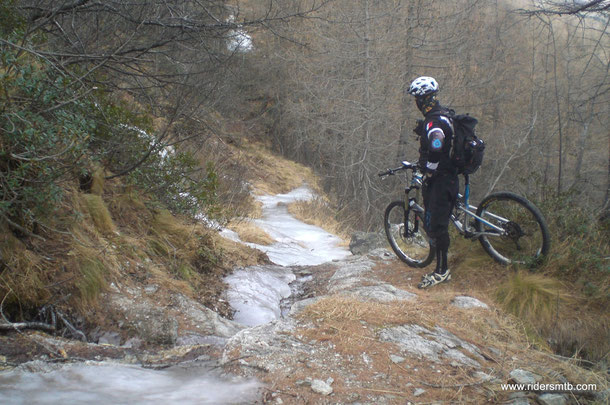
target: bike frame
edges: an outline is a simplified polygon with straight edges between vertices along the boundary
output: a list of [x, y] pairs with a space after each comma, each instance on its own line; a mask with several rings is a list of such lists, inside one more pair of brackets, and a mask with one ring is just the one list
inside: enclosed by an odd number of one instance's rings
[[[543, 216], [537, 207], [525, 198], [512, 192], [497, 192], [488, 195], [476, 206], [470, 204], [470, 187], [468, 175], [465, 175], [464, 195], [457, 193], [455, 205], [451, 210], [449, 218], [461, 235], [471, 241], [478, 240], [487, 254], [503, 265], [514, 263], [532, 265], [542, 262], [542, 258], [548, 254], [550, 247], [550, 234]], [[407, 179], [409, 183], [405, 185], [403, 198], [398, 201], [392, 201], [386, 208], [384, 214], [384, 228], [391, 247], [399, 258], [412, 267], [425, 267], [434, 260], [434, 243], [427, 231], [425, 208], [421, 201], [423, 177], [417, 165], [404, 160], [401, 167], [386, 170], [378, 174], [382, 178], [408, 170]], [[513, 241], [518, 252], [515, 258], [513, 253], [504, 253], [504, 244], [496, 245], [494, 238], [508, 238]], [[422, 252], [411, 253], [399, 245], [400, 241], [408, 246], [416, 244], [424, 248], [430, 246], [427, 256], [422, 256]], [[517, 208], [524, 209], [527, 216], [522, 224], [521, 214], [515, 212], [507, 203], [515, 203]], [[524, 245], [519, 241], [523, 237], [528, 237]], [[503, 213], [501, 215], [491, 212], [489, 208]], [[531, 220], [537, 228], [529, 229]], [[420, 221], [423, 229], [419, 231]], [[525, 233], [521, 226], [526, 226]], [[537, 247], [537, 252], [531, 249]], [[516, 217], [513, 221], [513, 213]]]
[[[463, 203], [459, 202], [456, 209], [493, 229], [495, 232], [473, 232], [468, 229], [467, 221], [462, 222], [457, 218], [455, 214], [451, 214], [450, 219], [459, 232], [469, 238], [475, 238], [481, 236], [501, 236], [505, 233], [504, 229], [493, 224], [481, 217], [471, 210], [475, 210], [476, 212], [477, 207], [470, 205], [466, 205]], [[509, 220], [487, 211], [487, 215], [504, 223], [508, 223]], [[460, 193], [457, 198], [461, 198]]]
[[[465, 214], [464, 222], [460, 221], [455, 213], [451, 214], [450, 219], [460, 234], [471, 239], [475, 239], [481, 236], [501, 236], [505, 235], [505, 230], [481, 217], [476, 214], [477, 207], [469, 204], [470, 187], [468, 175], [465, 175], [465, 190], [464, 195], [458, 193], [458, 197], [455, 209]], [[409, 232], [408, 222], [409, 212], [413, 209], [416, 213], [416, 218], [423, 220], [420, 216], [424, 216], [425, 209], [416, 202], [420, 199], [421, 192], [419, 188], [410, 186], [405, 189], [405, 220], [404, 227], [405, 237], [412, 236], [408, 234]], [[468, 222], [466, 217], [470, 217], [484, 224], [493, 230], [492, 232], [488, 231], [484, 232], [474, 232], [468, 229]], [[509, 220], [500, 216], [490, 212], [486, 212], [490, 217], [502, 223], [508, 223]], [[419, 221], [415, 220], [413, 234], [418, 231]], [[408, 197], [414, 188], [416, 189], [416, 197]], [[424, 231], [427, 232], [424, 226]]]

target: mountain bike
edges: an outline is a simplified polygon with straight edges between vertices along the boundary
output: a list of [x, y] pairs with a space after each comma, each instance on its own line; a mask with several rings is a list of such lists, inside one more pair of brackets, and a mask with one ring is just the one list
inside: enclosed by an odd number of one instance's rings
[[[465, 175], [464, 195], [459, 194], [450, 218], [460, 235], [470, 240], [478, 240], [487, 254], [501, 264], [522, 264], [532, 266], [540, 264], [549, 251], [551, 242], [549, 231], [544, 217], [538, 208], [524, 197], [511, 192], [497, 192], [487, 195], [477, 207], [469, 204], [470, 187], [469, 178]], [[384, 213], [384, 226], [386, 235], [392, 249], [399, 258], [411, 267], [425, 267], [431, 263], [435, 257], [435, 248], [431, 244], [425, 225], [425, 210], [419, 202], [421, 197], [421, 187], [413, 178], [413, 174], [419, 167], [415, 164], [403, 161], [401, 167], [378, 173], [380, 177], [384, 178], [402, 171], [411, 171], [411, 182], [405, 189], [405, 199], [390, 202]]]

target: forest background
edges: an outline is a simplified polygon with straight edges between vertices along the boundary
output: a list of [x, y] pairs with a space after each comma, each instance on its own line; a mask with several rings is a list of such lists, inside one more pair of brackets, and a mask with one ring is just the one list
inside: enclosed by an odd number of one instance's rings
[[[429, 75], [439, 80], [441, 103], [479, 118], [478, 132], [487, 144], [485, 164], [472, 179], [474, 200], [492, 191], [508, 190], [523, 194], [543, 208], [554, 236], [554, 251], [542, 271], [570, 283], [592, 308], [606, 308], [610, 301], [610, 155], [609, 7], [608, 1], [356, 0], [229, 1], [219, 0], [174, 0], [97, 1], [1, 0], [0, 5], [0, 131], [0, 219], [2, 230], [26, 244], [29, 250], [46, 251], [38, 269], [57, 267], [52, 255], [66, 249], [61, 243], [48, 250], [47, 241], [75, 238], [72, 226], [78, 219], [70, 199], [72, 187], [95, 194], [96, 180], [121, 181], [127, 193], [144, 193], [176, 215], [213, 219], [221, 223], [249, 212], [251, 170], [230, 151], [256, 140], [281, 155], [312, 167], [332, 201], [319, 201], [320, 209], [331, 207], [346, 230], [379, 230], [384, 206], [404, 187], [400, 181], [382, 183], [376, 174], [404, 159], [416, 160], [419, 145], [411, 131], [420, 115], [405, 90], [416, 76]], [[33, 277], [26, 260], [14, 257], [9, 243], [0, 256], [1, 292], [12, 315], [48, 296], [28, 291], [19, 277]]]

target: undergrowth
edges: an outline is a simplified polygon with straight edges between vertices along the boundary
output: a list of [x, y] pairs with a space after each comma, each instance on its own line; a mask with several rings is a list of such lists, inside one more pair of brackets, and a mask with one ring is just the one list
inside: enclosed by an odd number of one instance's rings
[[451, 250], [454, 265], [482, 274], [481, 278], [494, 279], [491, 295], [505, 310], [520, 319], [533, 340], [546, 344], [561, 355], [592, 361], [603, 369], [610, 363], [610, 317], [607, 310], [610, 305], [610, 230], [608, 219], [601, 219], [593, 213], [575, 205], [572, 194], [566, 194], [535, 203], [544, 214], [551, 233], [552, 243], [550, 253], [544, 262], [537, 267], [515, 266], [507, 267], [496, 264], [484, 252], [478, 243], [472, 243], [453, 233]]
[[547, 199], [537, 203], [545, 213], [552, 237], [553, 248], [546, 262], [538, 271], [548, 274], [570, 283], [592, 304], [597, 304], [598, 308], [608, 308], [610, 304], [610, 217], [601, 217], [593, 211], [577, 206], [575, 199], [575, 194], [567, 192], [557, 197]]
[[106, 315], [99, 305], [101, 294], [109, 289], [110, 282], [120, 285], [137, 285], [148, 278], [167, 289], [196, 298], [202, 303], [225, 315], [230, 314], [230, 308], [219, 300], [224, 289], [222, 278], [233, 266], [256, 264], [265, 260], [264, 255], [244, 247], [238, 247], [222, 238], [203, 224], [173, 214], [151, 196], [117, 180], [107, 182], [99, 195], [82, 192], [76, 185], [64, 184], [65, 198], [57, 208], [56, 215], [39, 231], [40, 239], [16, 235], [7, 223], [0, 223], [0, 310], [11, 321], [34, 321], [40, 308], [51, 305], [61, 309], [65, 313], [77, 314], [83, 319], [94, 324]]
[[531, 274], [524, 271], [518, 271], [508, 277], [508, 281], [499, 287], [496, 292], [496, 299], [506, 309], [520, 318], [534, 324], [548, 324], [552, 320], [558, 309], [559, 302], [565, 300], [565, 297], [561, 290], [561, 286], [558, 280], [538, 274]]

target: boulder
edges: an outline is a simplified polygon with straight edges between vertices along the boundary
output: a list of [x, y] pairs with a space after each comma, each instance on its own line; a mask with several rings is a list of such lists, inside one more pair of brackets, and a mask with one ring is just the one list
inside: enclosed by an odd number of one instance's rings
[[540, 395], [537, 397], [537, 401], [543, 405], [563, 405], [567, 404], [567, 400], [565, 396], [561, 394], [553, 393], [547, 393]]
[[106, 344], [110, 345], [119, 346], [121, 341], [121, 337], [118, 333], [114, 332], [105, 332], [98, 340], [98, 344]]
[[[480, 368], [480, 364], [477, 360], [483, 360], [478, 348], [471, 344], [460, 339], [448, 331], [438, 326], [432, 330], [428, 329], [416, 324], [412, 324], [383, 329], [380, 333], [380, 339], [384, 341], [397, 343], [403, 352], [408, 353], [416, 357], [426, 359], [434, 362], [439, 363], [443, 360], [455, 361], [463, 366], [468, 366], [476, 368]], [[463, 353], [460, 349], [463, 349], [476, 359], [474, 359]]]
[[182, 294], [174, 294], [172, 298], [174, 303], [183, 317], [197, 327], [197, 334], [223, 338], [227, 338], [231, 337], [244, 328], [244, 326], [222, 317], [215, 312], [196, 301]]
[[328, 292], [332, 294], [345, 291], [364, 284], [378, 283], [378, 281], [369, 277], [373, 275], [372, 270], [376, 263], [365, 256], [355, 256], [351, 258], [334, 264], [338, 268], [328, 282]]
[[350, 241], [349, 248], [353, 255], [362, 255], [367, 253], [375, 249], [380, 248], [384, 248], [388, 246], [387, 239], [383, 233], [375, 232], [355, 232], [352, 236]]
[[371, 301], [388, 302], [396, 300], [414, 300], [418, 295], [397, 288], [389, 284], [383, 283], [381, 284], [357, 287], [346, 291], [346, 294], [355, 296], [364, 301]]
[[472, 297], [466, 296], [455, 296], [451, 302], [452, 305], [456, 307], [465, 309], [478, 308], [489, 309], [488, 305], [477, 299]]
[[540, 376], [528, 371], [520, 369], [515, 369], [510, 372], [509, 376], [515, 383], [520, 384], [534, 384], [542, 379]]

